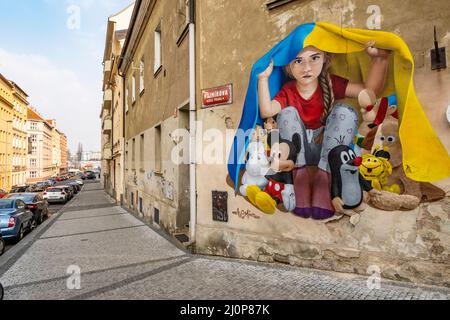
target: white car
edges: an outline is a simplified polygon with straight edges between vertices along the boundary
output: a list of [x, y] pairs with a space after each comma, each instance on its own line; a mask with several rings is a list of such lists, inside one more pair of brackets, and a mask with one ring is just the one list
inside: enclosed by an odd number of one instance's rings
[[85, 183], [81, 180], [78, 179], [74, 181], [81, 186], [85, 185], [83, 184]]
[[59, 202], [66, 203], [68, 200], [68, 195], [64, 187], [60, 187], [56, 186], [57, 187], [51, 187], [46, 190], [47, 191], [43, 193], [43, 198], [48, 202], [50, 203], [55, 202]]

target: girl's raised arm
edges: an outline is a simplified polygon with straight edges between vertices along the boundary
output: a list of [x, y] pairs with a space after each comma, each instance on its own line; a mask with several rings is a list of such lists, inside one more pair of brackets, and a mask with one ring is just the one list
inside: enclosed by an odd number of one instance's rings
[[258, 96], [259, 100], [260, 114], [263, 119], [271, 118], [277, 114], [282, 110], [281, 105], [278, 101], [274, 100], [272, 102], [269, 87], [269, 78], [272, 73], [273, 69], [273, 62], [271, 62], [266, 70], [262, 73], [258, 75]]

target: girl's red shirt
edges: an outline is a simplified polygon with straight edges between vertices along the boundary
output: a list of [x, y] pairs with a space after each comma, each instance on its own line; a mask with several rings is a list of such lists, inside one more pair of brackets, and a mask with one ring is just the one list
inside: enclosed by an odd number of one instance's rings
[[[281, 104], [282, 109], [289, 107], [294, 107], [298, 110], [299, 114], [307, 129], [317, 129], [322, 127], [321, 118], [324, 108], [324, 103], [322, 90], [320, 84], [311, 98], [307, 100], [302, 97], [298, 91], [296, 86], [297, 82], [294, 80], [285, 84], [274, 98], [277, 101]], [[335, 75], [330, 75], [335, 100], [344, 99], [349, 80]]]

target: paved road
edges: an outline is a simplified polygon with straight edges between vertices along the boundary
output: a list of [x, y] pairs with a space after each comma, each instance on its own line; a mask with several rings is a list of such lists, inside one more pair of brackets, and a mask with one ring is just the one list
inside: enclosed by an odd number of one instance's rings
[[158, 231], [151, 228], [114, 204], [101, 188], [100, 183], [88, 183], [76, 199], [44, 223], [41, 229], [21, 245], [0, 258], [0, 280], [5, 287], [5, 299], [118, 299], [233, 300], [276, 299], [280, 300], [307, 299], [450, 299], [450, 290], [442, 288], [417, 286], [394, 282], [382, 281], [380, 289], [369, 290], [364, 277], [305, 269], [275, 264], [267, 264], [191, 255], [175, 245]]

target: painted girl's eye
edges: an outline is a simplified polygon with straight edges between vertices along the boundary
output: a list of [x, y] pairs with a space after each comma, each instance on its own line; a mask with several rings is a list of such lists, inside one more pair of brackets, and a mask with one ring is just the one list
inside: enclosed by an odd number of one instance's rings
[[321, 56], [317, 55], [312, 57], [312, 61], [315, 62], [319, 61], [321, 58]]
[[397, 139], [393, 136], [388, 136], [387, 139], [388, 142], [395, 142], [396, 140]]
[[297, 57], [294, 61], [295, 64], [301, 64], [302, 63], [302, 59], [298, 58]]
[[384, 142], [386, 139], [383, 135], [382, 137], [381, 135], [380, 140]]
[[349, 162], [350, 160], [350, 159], [349, 155], [345, 152], [343, 153], [341, 153], [341, 159], [343, 164], [345, 164]]

